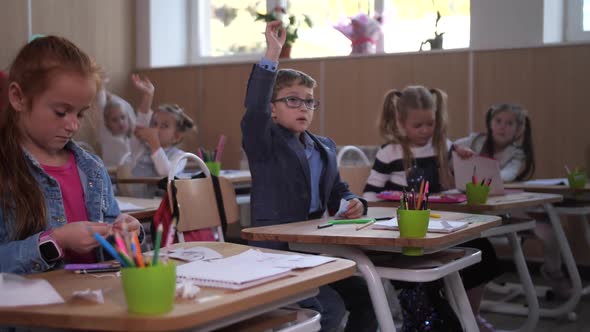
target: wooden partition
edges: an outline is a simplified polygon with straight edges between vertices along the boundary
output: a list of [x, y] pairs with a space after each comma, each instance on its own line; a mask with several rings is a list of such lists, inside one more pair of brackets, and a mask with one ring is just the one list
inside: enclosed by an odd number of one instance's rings
[[532, 119], [533, 139], [535, 146], [537, 168], [536, 177], [557, 177], [564, 176], [564, 163], [572, 167], [590, 168], [590, 107], [588, 103], [590, 87], [590, 45], [576, 45], [525, 49], [475, 52], [474, 71], [474, 117], [476, 130], [484, 130], [484, 113], [491, 104], [499, 102], [513, 102], [522, 104], [527, 108]]
[[[315, 116], [312, 131], [332, 138], [340, 145], [348, 144], [367, 145], [383, 143], [376, 130], [384, 93], [391, 88], [400, 89], [409, 84], [420, 84], [445, 90], [449, 96], [449, 136], [453, 139], [467, 135], [470, 127], [478, 131], [484, 130], [484, 113], [491, 104], [499, 102], [513, 102], [523, 104], [529, 111], [532, 119], [537, 165], [536, 177], [557, 177], [563, 175], [563, 165], [566, 161], [571, 166], [590, 168], [590, 131], [586, 130], [590, 117], [585, 95], [590, 83], [590, 44], [505, 50], [479, 51], [435, 52], [364, 57], [307, 59], [282, 61], [281, 66], [302, 70], [316, 78], [318, 86], [315, 92], [322, 104]], [[199, 125], [199, 134], [188, 138], [182, 147], [192, 151], [198, 146], [213, 148], [220, 134], [228, 135], [228, 147], [223, 159], [224, 167], [234, 168], [239, 166], [241, 138], [239, 123], [244, 111], [243, 102], [248, 76], [251, 68], [249, 64], [222, 64], [146, 70], [140, 71], [151, 77], [156, 84], [156, 102], [174, 102], [186, 107]], [[471, 73], [473, 77], [472, 95], [470, 96], [469, 78]]]

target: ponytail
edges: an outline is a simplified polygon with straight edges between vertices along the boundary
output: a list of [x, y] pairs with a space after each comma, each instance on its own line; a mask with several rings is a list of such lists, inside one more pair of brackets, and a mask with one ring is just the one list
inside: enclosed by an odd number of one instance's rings
[[451, 187], [451, 180], [448, 155], [447, 138], [448, 117], [447, 114], [447, 94], [443, 91], [435, 88], [428, 90], [434, 96], [435, 102], [435, 127], [432, 140], [432, 143], [439, 167], [440, 172], [441, 184], [446, 187]]
[[516, 178], [516, 181], [520, 181], [529, 179], [534, 174], [535, 170], [534, 150], [533, 146], [532, 135], [532, 128], [530, 122], [530, 118], [525, 113], [524, 134], [523, 132], [522, 146], [525, 156], [525, 164], [523, 169], [520, 173]]

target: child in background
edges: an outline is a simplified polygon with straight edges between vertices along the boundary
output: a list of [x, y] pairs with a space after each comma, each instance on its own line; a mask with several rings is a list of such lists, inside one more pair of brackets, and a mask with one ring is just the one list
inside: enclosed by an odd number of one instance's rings
[[[421, 180], [430, 181], [430, 192], [434, 193], [451, 188], [451, 176], [449, 168], [449, 150], [454, 149], [460, 157], [465, 158], [472, 155], [472, 152], [459, 146], [453, 146], [447, 138], [447, 95], [440, 89], [428, 89], [422, 86], [409, 86], [401, 91], [391, 90], [385, 95], [379, 127], [382, 136], [388, 143], [377, 152], [376, 159], [364, 190], [364, 197], [369, 200], [377, 200], [376, 195], [382, 191], [390, 190], [414, 189], [418, 191]], [[483, 295], [484, 285], [501, 274], [493, 246], [487, 239], [477, 239], [461, 245], [479, 249], [482, 253], [482, 262], [464, 269], [461, 273], [464, 285], [474, 313], [482, 332], [491, 330], [488, 323], [479, 316], [479, 308]]]
[[78, 263], [90, 263], [101, 259], [101, 252], [94, 249], [99, 245], [93, 236], [92, 231], [105, 236], [114, 228], [122, 230], [125, 226], [132, 231], [140, 231], [140, 223], [134, 218], [121, 213], [112, 192], [110, 179], [104, 166], [98, 157], [89, 154], [72, 141], [86, 112], [92, 106], [100, 79], [98, 69], [93, 61], [81, 50], [67, 40], [59, 37], [49, 36], [34, 39], [20, 50], [10, 69], [8, 86], [9, 106], [0, 114], [2, 118], [0, 130], [0, 217], [0, 272], [23, 274], [44, 271], [61, 265], [62, 261]]
[[[500, 164], [502, 181], [506, 182], [527, 180], [532, 176], [535, 170], [534, 153], [532, 137], [532, 130], [527, 111], [520, 105], [502, 103], [491, 106], [486, 113], [486, 133], [474, 134], [456, 141], [455, 144], [469, 147], [474, 153], [495, 158]], [[569, 298], [571, 291], [571, 285], [561, 269], [562, 263], [559, 247], [551, 226], [547, 221], [547, 216], [543, 213], [530, 211], [529, 215], [537, 220], [535, 231], [536, 236], [544, 243], [544, 263], [541, 267], [541, 273], [548, 282], [557, 296], [564, 299]]]
[[[316, 83], [308, 74], [291, 69], [277, 70], [279, 54], [286, 37], [280, 21], [267, 23], [265, 35], [268, 48], [260, 64], [254, 65], [248, 83], [245, 105], [247, 109], [241, 123], [244, 149], [247, 155], [252, 175], [252, 226], [280, 224], [319, 218], [328, 210], [333, 215], [339, 208], [341, 199], [347, 200], [348, 204], [343, 214], [343, 218], [359, 218], [366, 210], [366, 203], [348, 190], [348, 186], [341, 181], [336, 163], [336, 147], [334, 142], [328, 138], [317, 136], [307, 131], [312, 121], [314, 112], [319, 104], [312, 93]], [[366, 284], [361, 278], [355, 277], [320, 288], [319, 296], [303, 301], [300, 305], [318, 310], [321, 314], [322, 332], [337, 329], [344, 316], [344, 304], [348, 307], [350, 314], [346, 331], [376, 331], [376, 320]], [[280, 249], [289, 249], [285, 243], [269, 242], [259, 243], [255, 245]]]
[[[132, 75], [132, 80], [135, 87], [142, 95], [141, 101], [137, 108], [137, 114], [135, 134], [131, 141], [131, 155], [120, 165], [125, 167], [126, 176], [145, 177], [166, 177], [174, 160], [185, 152], [177, 147], [182, 141], [189, 129], [197, 130], [193, 121], [179, 105], [169, 104], [162, 104], [154, 113], [151, 108], [154, 92], [154, 85], [146, 78], [142, 78], [137, 75]], [[153, 197], [159, 193], [156, 185], [130, 185], [133, 196]], [[176, 172], [182, 171], [186, 162], [178, 165]]]
[[99, 116], [99, 141], [102, 151], [101, 156], [103, 161], [107, 167], [116, 167], [120, 165], [124, 157], [131, 152], [130, 142], [132, 137], [135, 125], [135, 114], [130, 104], [120, 97], [107, 91], [104, 86], [100, 90], [97, 97], [98, 110], [102, 110], [102, 116]]
[[531, 126], [529, 118], [525, 109], [518, 105], [508, 104], [498, 104], [492, 106], [486, 113], [486, 133], [476, 133], [464, 138], [457, 140], [454, 144], [469, 148], [476, 154], [493, 158], [499, 161], [501, 172], [501, 177], [504, 182], [521, 181], [530, 178], [534, 172], [535, 168]]

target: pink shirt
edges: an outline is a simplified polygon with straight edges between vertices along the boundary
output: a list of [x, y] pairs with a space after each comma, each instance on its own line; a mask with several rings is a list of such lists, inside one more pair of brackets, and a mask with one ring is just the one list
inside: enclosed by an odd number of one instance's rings
[[[80, 178], [74, 154], [70, 153], [69, 159], [65, 165], [57, 167], [45, 165], [41, 165], [45, 172], [56, 180], [59, 184], [62, 195], [62, 199], [66, 217], [67, 223], [71, 223], [75, 222], [88, 220], [84, 197], [84, 192]], [[66, 263], [91, 263], [96, 262], [96, 257], [93, 251], [85, 254], [80, 254], [66, 249], [65, 254], [65, 259]]]

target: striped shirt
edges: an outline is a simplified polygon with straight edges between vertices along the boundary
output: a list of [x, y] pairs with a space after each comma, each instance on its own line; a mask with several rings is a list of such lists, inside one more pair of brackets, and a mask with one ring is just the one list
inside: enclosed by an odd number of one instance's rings
[[[408, 187], [408, 179], [411, 187], [419, 186], [420, 181], [424, 179], [430, 182], [430, 192], [437, 192], [441, 191], [441, 187], [439, 177], [439, 167], [431, 140], [427, 144], [421, 147], [410, 147], [413, 155], [412, 167], [409, 171], [410, 178], [406, 178], [406, 170], [404, 166], [403, 151], [401, 144], [389, 144], [382, 146], [377, 153], [376, 159], [366, 184], [364, 191], [364, 198], [370, 200], [376, 200], [376, 194], [383, 191], [394, 190], [401, 190]], [[447, 148], [450, 149], [452, 143], [447, 140]]]

